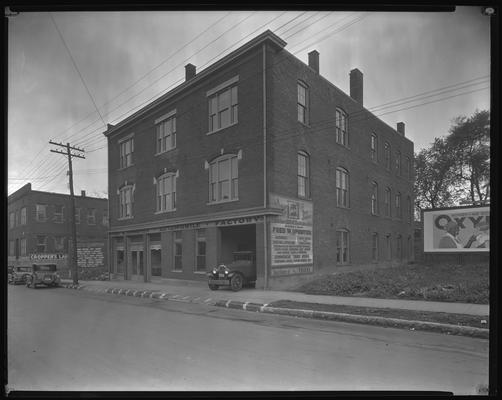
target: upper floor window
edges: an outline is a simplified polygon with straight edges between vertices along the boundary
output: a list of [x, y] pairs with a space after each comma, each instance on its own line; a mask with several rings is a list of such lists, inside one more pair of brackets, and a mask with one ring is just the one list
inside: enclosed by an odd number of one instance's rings
[[87, 212], [87, 224], [90, 225], [95, 225], [96, 223], [96, 209], [88, 209]]
[[21, 225], [26, 225], [27, 223], [27, 209], [28, 208], [24, 207], [22, 208], [21, 209]]
[[344, 207], [349, 207], [349, 175], [348, 171], [342, 168], [336, 168], [336, 201], [337, 206]]
[[172, 149], [176, 148], [176, 119], [175, 110], [166, 116], [162, 117], [156, 121], [156, 152], [159, 153], [165, 152]]
[[175, 210], [176, 206], [176, 173], [167, 173], [157, 178], [156, 183], [156, 208], [157, 212], [171, 211]]
[[375, 215], [379, 214], [378, 213], [378, 185], [376, 182], [372, 182], [371, 202], [371, 213]]
[[410, 157], [407, 156], [406, 158], [405, 165], [406, 170], [405, 171], [405, 175], [407, 179], [412, 180], [412, 168], [411, 161]]
[[348, 117], [346, 113], [337, 107], [336, 111], [335, 120], [336, 142], [344, 146], [348, 146], [349, 142], [348, 139]]
[[103, 210], [102, 217], [102, 225], [107, 226], [109, 225], [108, 210]]
[[385, 191], [385, 200], [384, 198], [385, 204], [385, 216], [390, 217], [391, 215], [391, 189], [387, 187]]
[[27, 243], [26, 238], [21, 238], [20, 241], [20, 250], [21, 256], [26, 256], [27, 254]]
[[16, 226], [19, 226], [20, 224], [20, 214], [19, 210], [16, 210], [15, 215], [15, 222]]
[[384, 151], [385, 165], [386, 169], [390, 171], [391, 165], [391, 148], [389, 143], [387, 141], [384, 146]]
[[372, 161], [377, 162], [378, 158], [378, 140], [377, 135], [373, 133], [371, 136], [370, 151], [370, 156]]
[[401, 198], [401, 194], [398, 192], [395, 197], [395, 201], [396, 215], [398, 218], [402, 218]]
[[207, 93], [209, 109], [209, 133], [229, 126], [238, 123], [238, 89], [237, 84], [238, 80], [238, 76], [237, 76], [209, 91]]
[[15, 256], [15, 242], [14, 240], [10, 240], [9, 243], [9, 256]]
[[396, 154], [396, 158], [395, 162], [396, 166], [396, 174], [399, 176], [401, 176], [401, 153], [398, 151]]
[[39, 253], [45, 253], [46, 251], [46, 247], [47, 237], [44, 235], [37, 235], [36, 252]]
[[119, 189], [119, 219], [128, 218], [132, 218], [133, 194], [133, 185], [127, 185]]
[[57, 252], [62, 252], [65, 250], [64, 243], [64, 236], [54, 236], [54, 250]]
[[349, 232], [346, 230], [336, 230], [336, 260], [338, 264], [345, 264], [349, 262]]
[[372, 261], [376, 262], [377, 260], [378, 262], [378, 250], [379, 246], [378, 233], [373, 233], [372, 236]]
[[63, 222], [64, 214], [64, 207], [65, 206], [56, 204], [54, 207], [53, 221], [56, 223], [61, 223]]
[[9, 228], [14, 228], [15, 226], [15, 216], [14, 212], [11, 212], [9, 215]]
[[298, 170], [297, 174], [298, 184], [298, 196], [308, 198], [310, 197], [310, 159], [308, 154], [302, 151], [298, 152]]
[[306, 85], [298, 81], [297, 88], [297, 99], [298, 117], [298, 121], [308, 125], [308, 89]]
[[212, 161], [209, 165], [209, 202], [224, 202], [238, 199], [238, 155], [224, 155]]
[[48, 205], [36, 204], [36, 220], [39, 222], [45, 222], [47, 218], [47, 214], [46, 210]]
[[75, 208], [75, 222], [76, 224], [80, 224], [81, 220], [81, 208]]
[[119, 142], [120, 150], [120, 168], [126, 168], [132, 165], [132, 155], [134, 151], [134, 139], [135, 138], [131, 137]]

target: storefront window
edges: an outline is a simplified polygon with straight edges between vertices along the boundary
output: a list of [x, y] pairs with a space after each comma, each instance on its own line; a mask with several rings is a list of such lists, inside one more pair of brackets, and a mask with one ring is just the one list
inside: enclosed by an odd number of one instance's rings
[[196, 271], [206, 271], [206, 229], [198, 229], [196, 232]]

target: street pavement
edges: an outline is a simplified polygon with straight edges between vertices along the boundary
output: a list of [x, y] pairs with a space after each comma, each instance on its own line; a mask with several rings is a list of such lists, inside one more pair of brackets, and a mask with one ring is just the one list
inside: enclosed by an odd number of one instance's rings
[[90, 281], [80, 281], [78, 286], [73, 285], [72, 280], [62, 280], [63, 287], [93, 292], [140, 297], [160, 298], [166, 300], [210, 305], [251, 311], [291, 315], [299, 317], [315, 318], [400, 327], [411, 329], [429, 330], [485, 338], [489, 337], [489, 330], [471, 327], [442, 324], [420, 321], [407, 321], [381, 317], [375, 317], [315, 311], [283, 309], [269, 306], [273, 302], [283, 300], [312, 303], [363, 307], [384, 308], [472, 315], [487, 317], [489, 313], [489, 305], [391, 299], [381, 299], [357, 297], [347, 297], [323, 295], [313, 295], [290, 291], [261, 290], [250, 288], [244, 288], [240, 291], [234, 292], [226, 288], [221, 288], [215, 291], [210, 290], [205, 281], [194, 281], [167, 279], [157, 282], [146, 282], [130, 280]]

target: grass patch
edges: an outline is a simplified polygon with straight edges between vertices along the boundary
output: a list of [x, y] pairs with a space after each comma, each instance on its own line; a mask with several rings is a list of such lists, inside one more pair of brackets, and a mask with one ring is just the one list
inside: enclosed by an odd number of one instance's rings
[[281, 300], [267, 304], [271, 307], [297, 309], [339, 313], [345, 313], [355, 315], [375, 316], [379, 317], [392, 318], [415, 321], [430, 322], [488, 329], [489, 327], [489, 316], [476, 316], [461, 314], [454, 314], [438, 312], [429, 312], [410, 310], [382, 308], [363, 307], [342, 305], [335, 305]]
[[489, 264], [471, 265], [441, 264], [437, 265], [408, 264], [403, 266], [339, 273], [326, 274], [311, 281], [294, 290], [309, 294], [345, 296], [356, 296], [377, 298], [457, 302], [480, 304], [489, 304]]

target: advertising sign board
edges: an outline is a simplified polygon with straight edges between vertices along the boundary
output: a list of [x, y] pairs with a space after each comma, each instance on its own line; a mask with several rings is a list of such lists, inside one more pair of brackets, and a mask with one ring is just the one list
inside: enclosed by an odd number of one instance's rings
[[472, 207], [464, 207], [424, 210], [422, 215], [424, 240], [424, 253], [458, 253], [481, 252], [489, 252], [489, 235], [490, 215], [489, 206], [474, 206]]

